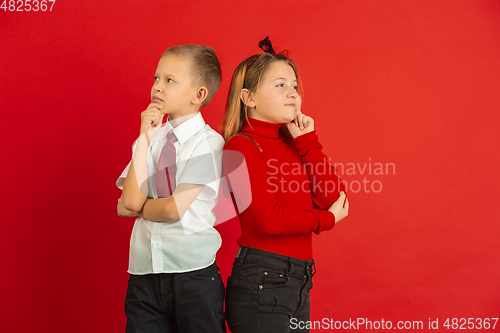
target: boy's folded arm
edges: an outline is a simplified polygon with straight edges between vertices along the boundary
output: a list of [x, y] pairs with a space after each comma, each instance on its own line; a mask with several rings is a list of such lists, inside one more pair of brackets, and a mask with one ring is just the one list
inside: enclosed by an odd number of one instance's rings
[[123, 198], [122, 196], [118, 199], [117, 210], [117, 215], [120, 217], [132, 217], [137, 216], [137, 213], [135, 212], [130, 211], [125, 208], [123, 204]]
[[147, 198], [148, 190], [146, 167], [147, 152], [149, 144], [145, 135], [141, 135], [138, 139], [136, 148], [131, 161], [129, 170], [125, 179], [123, 186], [123, 191], [122, 195], [123, 199], [123, 204], [126, 209], [133, 212], [140, 212]]
[[[145, 202], [148, 197], [142, 193], [138, 185], [138, 181], [136, 176], [136, 172], [134, 166], [134, 162], [132, 161], [128, 174], [124, 181], [122, 197], [123, 197], [123, 204], [126, 209], [133, 212], [138, 212], [142, 209]], [[148, 184], [145, 181], [144, 184]]]
[[168, 221], [176, 221], [180, 219], [201, 192], [205, 186], [205, 185], [183, 183], [177, 186], [172, 196], [164, 198], [152, 199], [148, 199], [146, 200], [142, 209], [138, 214], [141, 217], [151, 221], [161, 222]]

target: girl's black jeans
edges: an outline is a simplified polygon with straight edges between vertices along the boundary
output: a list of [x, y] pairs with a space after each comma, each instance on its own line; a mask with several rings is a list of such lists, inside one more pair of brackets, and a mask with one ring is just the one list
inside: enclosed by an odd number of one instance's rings
[[234, 263], [231, 275], [228, 279], [226, 291], [226, 319], [231, 333], [262, 333], [309, 332], [309, 329], [301, 328], [306, 326], [306, 322], [310, 320], [310, 303], [309, 292], [313, 285], [312, 278], [315, 272], [315, 265], [313, 260], [301, 260], [269, 252], [247, 247], [240, 247]]

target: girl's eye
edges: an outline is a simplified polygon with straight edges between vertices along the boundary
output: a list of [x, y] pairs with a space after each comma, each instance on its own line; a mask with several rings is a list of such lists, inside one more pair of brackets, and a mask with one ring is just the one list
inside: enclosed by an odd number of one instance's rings
[[173, 80], [169, 78], [168, 77], [167, 82], [173, 82]]
[[285, 84], [281, 83], [276, 86], [278, 87], [284, 87], [284, 85]]
[[154, 78], [155, 83], [156, 82], [160, 79], [156, 76]]
[[298, 86], [295, 86], [293, 87], [295, 91], [296, 90], [298, 89]]

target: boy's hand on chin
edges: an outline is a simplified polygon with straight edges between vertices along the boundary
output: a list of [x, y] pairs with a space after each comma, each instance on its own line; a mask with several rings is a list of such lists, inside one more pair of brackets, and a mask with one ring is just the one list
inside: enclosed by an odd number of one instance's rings
[[154, 135], [155, 135], [161, 126], [164, 115], [159, 111], [164, 107], [158, 103], [151, 103], [146, 110], [141, 113], [141, 120], [140, 135], [147, 133], [150, 140]]

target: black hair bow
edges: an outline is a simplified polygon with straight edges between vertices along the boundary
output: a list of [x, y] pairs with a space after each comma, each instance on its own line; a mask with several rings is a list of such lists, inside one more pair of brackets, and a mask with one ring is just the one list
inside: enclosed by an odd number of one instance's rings
[[[269, 36], [266, 37], [266, 38], [260, 41], [258, 45], [265, 53], [269, 53], [275, 55], [275, 52], [272, 46], [272, 44], [269, 38]], [[260, 55], [260, 54], [256, 55], [255, 55], [250, 58], [248, 64], [247, 62], [246, 72], [248, 72], [248, 70], [251, 66], [257, 59]]]

